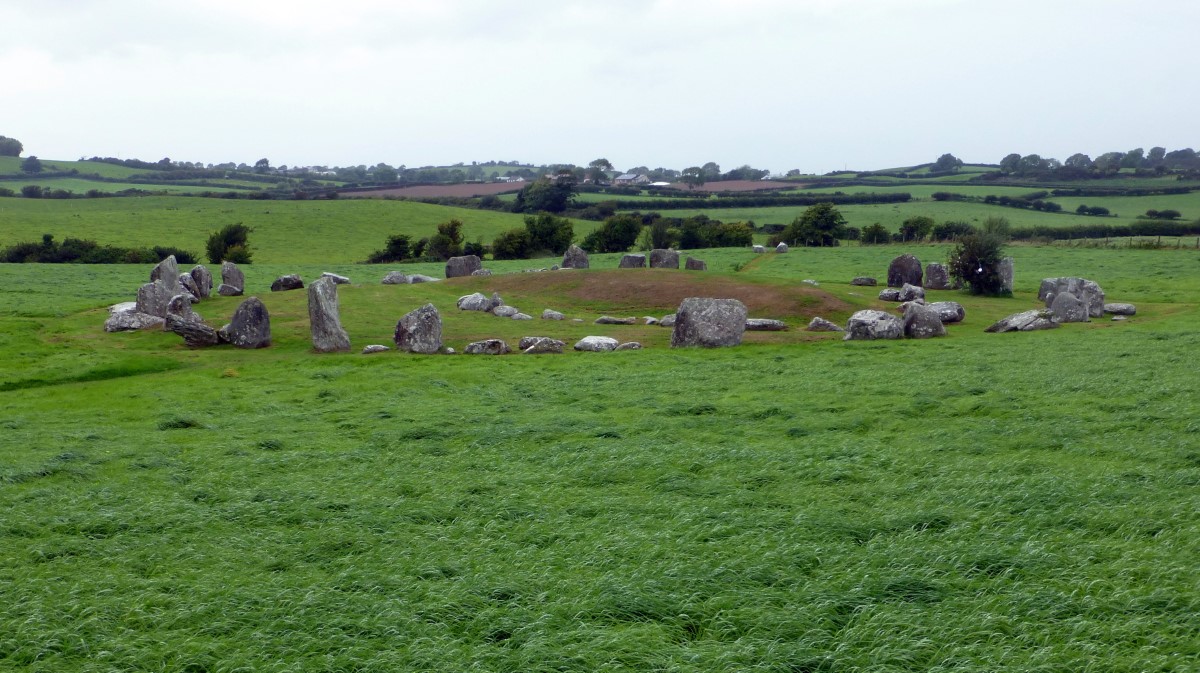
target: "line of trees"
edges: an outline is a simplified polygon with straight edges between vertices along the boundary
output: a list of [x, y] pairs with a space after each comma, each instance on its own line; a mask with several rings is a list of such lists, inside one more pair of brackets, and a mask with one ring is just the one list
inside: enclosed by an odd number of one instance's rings
[[58, 243], [52, 234], [44, 234], [41, 241], [19, 243], [0, 251], [0, 263], [69, 263], [92, 264], [154, 264], [173, 254], [181, 264], [193, 264], [198, 261], [195, 254], [175, 247], [157, 246], [145, 248], [102, 245], [92, 240], [69, 237]]

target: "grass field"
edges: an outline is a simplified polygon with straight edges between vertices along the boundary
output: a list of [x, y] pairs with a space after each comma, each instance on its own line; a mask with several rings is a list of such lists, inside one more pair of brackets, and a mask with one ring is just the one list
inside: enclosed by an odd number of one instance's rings
[[[240, 222], [254, 229], [250, 241], [257, 263], [321, 263], [333, 259], [347, 263], [365, 260], [370, 253], [383, 247], [389, 234], [409, 233], [414, 240], [436, 234], [436, 224], [455, 218], [463, 220], [465, 240], [490, 242], [502, 231], [523, 226], [523, 216], [508, 213], [447, 207], [404, 201], [370, 200], [307, 201], [255, 201], [172, 197], [143, 197], [111, 199], [46, 200], [9, 198], [0, 201], [0, 247], [40, 239], [43, 233], [52, 233], [59, 241], [69, 236], [93, 239], [102, 244], [129, 246], [168, 245], [203, 254], [206, 237], [224, 225]], [[575, 221], [575, 234], [581, 239], [596, 223]]]
[[193, 194], [208, 191], [221, 193], [231, 192], [261, 191], [267, 185], [245, 181], [220, 181], [221, 187], [188, 185], [103, 182], [77, 178], [42, 178], [32, 177], [26, 180], [14, 181], [0, 181], [0, 187], [6, 187], [18, 193], [23, 186], [31, 184], [40, 186], [46, 189], [62, 189], [70, 191], [76, 195], [81, 196], [92, 190], [108, 193], [114, 193], [130, 189], [156, 193], [178, 194], [189, 193]]
[[[855, 344], [799, 331], [751, 334], [741, 348], [671, 351], [666, 328], [592, 326], [598, 313], [662, 315], [685, 292], [744, 297], [757, 314], [801, 325], [816, 311], [840, 322], [857, 307], [876, 305], [872, 289], [848, 286], [852, 275], [884, 276], [888, 259], [905, 250], [933, 262], [945, 247], [852, 247], [760, 255], [743, 250], [700, 250], [712, 272], [615, 271], [616, 256], [593, 256], [593, 271], [501, 275], [410, 286], [379, 286], [385, 267], [355, 266], [350, 237], [316, 263], [249, 265], [246, 285], [270, 307], [276, 345], [263, 351], [188, 350], [170, 333], [103, 334], [104, 304], [130, 298], [148, 267], [0, 266], [0, 594], [0, 668], [11, 670], [852, 671], [1191, 671], [1200, 652], [1200, 569], [1200, 385], [1187, 363], [1200, 343], [1197, 252], [1016, 247], [1017, 293], [1009, 300], [931, 293], [963, 302], [969, 317], [942, 340]], [[349, 274], [356, 284], [339, 288], [343, 320], [355, 345], [387, 343], [398, 316], [429, 300], [442, 311], [449, 346], [488, 336], [609, 334], [646, 343], [642, 352], [531, 357], [313, 355], [309, 353], [304, 292], [262, 292], [276, 274], [297, 271], [309, 279], [324, 269]], [[1101, 321], [1026, 335], [984, 335], [992, 318], [1031, 306], [1040, 277], [1078, 273], [1101, 282], [1112, 299], [1138, 302], [1138, 315], [1124, 324]], [[587, 322], [513, 321], [453, 309], [457, 295], [495, 290], [530, 314], [550, 306]], [[219, 297], [196, 308], [218, 326], [239, 300]], [[489, 263], [507, 272], [545, 262]]]
[[[45, 159], [41, 159], [45, 171], [62, 171], [77, 170], [81, 173], [95, 174], [108, 178], [124, 178], [149, 171], [101, 162], [81, 161], [65, 161]], [[0, 175], [21, 174], [20, 165], [25, 157], [0, 157]]]

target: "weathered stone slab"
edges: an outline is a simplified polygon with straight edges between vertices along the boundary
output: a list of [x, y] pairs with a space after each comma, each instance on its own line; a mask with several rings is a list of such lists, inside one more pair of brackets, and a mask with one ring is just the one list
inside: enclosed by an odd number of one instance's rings
[[912, 301], [925, 298], [925, 290], [923, 287], [905, 283], [900, 289], [898, 296], [898, 300], [903, 302]]
[[707, 264], [702, 260], [697, 259], [687, 256], [685, 263], [685, 270], [703, 271], [707, 271]]
[[1106, 303], [1104, 306], [1104, 312], [1108, 314], [1116, 315], [1131, 316], [1136, 314], [1136, 307], [1134, 304], [1126, 303]]
[[1035, 309], [1010, 315], [986, 328], [984, 332], [993, 333], [1000, 333], [1016, 331], [1023, 332], [1057, 328], [1059, 324], [1053, 320], [1050, 311], [1043, 309]]
[[872, 277], [856, 277], [852, 279], [850, 284], [854, 286], [877, 286], [877, 280]]
[[939, 313], [926, 306], [915, 303], [909, 303], [906, 308], [903, 318], [904, 335], [909, 338], [920, 339], [945, 336], [946, 331]]
[[806, 328], [807, 331], [822, 332], [845, 332], [842, 327], [821, 317], [817, 316], [812, 319], [808, 324]]
[[896, 317], [883, 311], [871, 310], [862, 310], [853, 314], [848, 321], [843, 340], [864, 340], [901, 339], [904, 335], [904, 326], [902, 321]]
[[348, 352], [350, 348], [350, 340], [347, 333], [340, 323], [339, 306], [336, 280], [327, 276], [322, 276], [308, 287], [308, 310], [310, 321], [311, 340], [315, 351], [324, 353], [333, 352]]
[[409, 280], [408, 276], [401, 272], [397, 271], [390, 271], [382, 279], [381, 283], [387, 285], [399, 285], [408, 284]]
[[330, 272], [323, 272], [320, 277], [324, 278], [328, 278], [334, 283], [339, 285], [342, 284], [350, 284], [351, 280], [345, 276]]
[[605, 315], [598, 318], [594, 321], [594, 324], [609, 325], [631, 325], [636, 324], [637, 319], [634, 317], [619, 318]]
[[408, 313], [399, 320], [395, 328], [394, 339], [397, 349], [414, 353], [429, 354], [437, 353], [442, 346], [442, 326], [440, 315], [435, 307], [431, 303], [425, 305]]
[[1067, 290], [1059, 293], [1051, 295], [1049, 310], [1055, 322], [1063, 323], [1088, 322], [1090, 318], [1087, 303]]
[[192, 277], [199, 292], [195, 295], [200, 299], [208, 299], [211, 295], [213, 284], [213, 278], [211, 273], [205, 265], [196, 265], [191, 269], [189, 273]]
[[172, 296], [179, 294], [181, 288], [179, 284], [179, 271], [177, 261], [175, 255], [170, 255], [158, 263], [152, 270], [150, 276], [150, 282], [162, 281]]
[[256, 297], [252, 296], [241, 303], [235, 311], [230, 323], [220, 329], [219, 335], [223, 340], [239, 348], [254, 349], [271, 346], [271, 334], [269, 314], [264, 304]]
[[746, 327], [747, 313], [746, 307], [741, 301], [733, 299], [701, 298], [693, 297], [684, 299], [676, 312], [671, 341], [671, 347], [723, 347], [739, 345]]
[[616, 349], [619, 344], [618, 340], [610, 337], [600, 336], [586, 336], [575, 344], [573, 348], [577, 351], [598, 352], [611, 351]]
[[558, 320], [560, 321], [564, 319], [564, 314], [560, 312], [550, 309], [545, 309], [542, 313], [541, 318], [547, 320]]
[[565, 253], [562, 262], [561, 267], [565, 269], [588, 269], [590, 262], [587, 254], [583, 249], [576, 245], [572, 244]]
[[898, 288], [906, 284], [922, 286], [922, 268], [920, 260], [911, 254], [903, 254], [893, 259], [888, 268], [888, 286]]
[[[142, 285], [137, 294], [136, 311], [142, 313], [162, 318], [166, 317], [167, 304], [179, 291], [172, 292], [167, 284], [160, 279], [149, 283]], [[176, 276], [176, 286], [179, 280]]]
[[446, 278], [450, 278], [466, 276], [470, 276], [473, 272], [482, 268], [482, 263], [479, 257], [475, 255], [466, 255], [464, 256], [452, 257], [446, 262], [445, 271]]
[[365, 346], [362, 350], [360, 354], [371, 354], [389, 351], [391, 349], [385, 345], [377, 344], [373, 344]]
[[274, 280], [270, 288], [272, 292], [295, 290], [304, 288], [304, 284], [300, 276], [295, 274], [281, 276]]
[[464, 354], [502, 355], [510, 353], [511, 349], [506, 342], [500, 339], [489, 339], [475, 342], [473, 342], [467, 345], [464, 350]]
[[478, 292], [460, 297], [457, 301], [457, 305], [460, 310], [486, 312], [492, 309], [494, 305], [491, 298], [482, 293]]
[[525, 336], [519, 342], [518, 349], [524, 354], [559, 354], [563, 352], [565, 345], [564, 341], [542, 336]]
[[649, 264], [651, 268], [666, 268], [679, 269], [679, 252], [667, 249], [655, 249], [650, 251]]
[[965, 310], [962, 305], [957, 302], [949, 301], [942, 301], [940, 302], [933, 302], [927, 305], [927, 307], [937, 312], [943, 323], [954, 323], [961, 322], [965, 317]]
[[1066, 292], [1073, 294], [1087, 305], [1090, 317], [1103, 317], [1105, 294], [1101, 287], [1093, 281], [1077, 277], [1044, 278], [1039, 287], [1038, 299], [1045, 301], [1048, 309], [1053, 300], [1053, 296]]
[[642, 254], [624, 254], [619, 263], [619, 268], [644, 268], [646, 265], [646, 256]]
[[745, 327], [746, 331], [783, 331], [787, 330], [787, 325], [783, 321], [774, 319], [748, 318], [745, 323]]

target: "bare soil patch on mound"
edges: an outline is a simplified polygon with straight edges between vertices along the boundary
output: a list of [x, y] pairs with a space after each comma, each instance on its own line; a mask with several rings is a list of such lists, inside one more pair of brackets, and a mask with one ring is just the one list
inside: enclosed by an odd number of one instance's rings
[[465, 198], [516, 192], [529, 183], [464, 183], [462, 184], [428, 185], [381, 189], [365, 191], [343, 192], [340, 196], [346, 198], [374, 198], [390, 196], [397, 197], [426, 197], [430, 198], [445, 197], [458, 197]]
[[744, 302], [751, 316], [771, 318], [806, 318], [849, 312], [852, 306], [818, 288], [746, 281], [725, 276], [663, 269], [557, 271], [491, 276], [486, 287], [519, 304], [521, 296], [538, 297], [550, 302], [555, 295], [576, 306], [611, 312], [656, 314], [673, 311], [685, 297], [734, 298]]

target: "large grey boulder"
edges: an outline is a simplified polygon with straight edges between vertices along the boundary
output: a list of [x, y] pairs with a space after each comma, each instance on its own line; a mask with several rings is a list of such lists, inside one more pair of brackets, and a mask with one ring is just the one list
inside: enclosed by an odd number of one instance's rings
[[662, 249], [652, 249], [650, 255], [649, 262], [650, 268], [666, 268], [679, 269], [679, 254], [676, 250]]
[[464, 354], [500, 355], [508, 354], [512, 351], [505, 341], [498, 339], [488, 339], [470, 343], [464, 348]]
[[671, 340], [671, 347], [722, 347], [740, 345], [746, 326], [747, 308], [741, 301], [734, 299], [701, 298], [694, 297], [683, 300], [675, 314], [675, 320]]
[[235, 263], [228, 261], [223, 261], [221, 272], [222, 284], [230, 288], [236, 288], [237, 292], [228, 294], [224, 292], [218, 292], [226, 296], [236, 296], [241, 295], [244, 291], [245, 285], [244, 274]]
[[[173, 296], [179, 293], [178, 289], [172, 292], [169, 286], [161, 278], [150, 283], [142, 285], [138, 290], [136, 302], [136, 311], [142, 313], [158, 317], [165, 318], [168, 304]], [[176, 275], [176, 285], [178, 285], [178, 279]]]
[[221, 328], [218, 333], [222, 340], [240, 348], [253, 349], [271, 346], [271, 334], [269, 314], [264, 304], [256, 297], [252, 296], [241, 303], [235, 311], [230, 323]]
[[1044, 278], [1039, 286], [1038, 299], [1045, 301], [1048, 309], [1055, 295], [1067, 292], [1073, 294], [1087, 305], [1090, 317], [1103, 317], [1105, 294], [1101, 287], [1093, 281], [1078, 277]]
[[161, 261], [151, 270], [150, 277], [150, 282], [162, 281], [170, 292], [172, 296], [180, 292], [179, 270], [175, 255], [170, 255]]
[[409, 282], [408, 276], [401, 272], [397, 271], [390, 271], [382, 279], [381, 283], [387, 285], [397, 285], [408, 284]]
[[598, 352], [602, 352], [615, 350], [619, 346], [619, 341], [614, 338], [602, 336], [587, 336], [577, 342], [573, 347], [575, 351]]
[[702, 260], [697, 259], [687, 256], [685, 263], [685, 270], [703, 271], [707, 271], [707, 264]]
[[546, 308], [542, 313], [541, 318], [545, 320], [558, 320], [560, 321], [564, 319], [564, 314], [560, 312]]
[[308, 309], [312, 344], [315, 351], [324, 353], [333, 352], [348, 352], [350, 348], [350, 340], [347, 333], [340, 323], [339, 306], [336, 281], [328, 276], [322, 276], [308, 287]]
[[189, 272], [195, 283], [198, 292], [196, 296], [200, 299], [208, 299], [211, 295], [213, 284], [212, 274], [205, 265], [196, 265]]
[[1131, 316], [1136, 314], [1136, 307], [1134, 304], [1126, 303], [1106, 303], [1104, 306], [1104, 312], [1108, 314], [1126, 316]]
[[239, 296], [243, 295], [243, 289], [239, 287], [233, 286], [222, 282], [217, 289], [217, 294], [221, 296]]
[[806, 328], [807, 331], [831, 332], [844, 332], [844, 329], [838, 325], [819, 316], [813, 318], [809, 323]]
[[1013, 290], [1014, 276], [1014, 261], [1012, 257], [1003, 257], [997, 269], [1001, 278], [1001, 292], [1011, 294]]
[[900, 289], [898, 295], [898, 301], [905, 302], [912, 301], [925, 298], [925, 290], [923, 287], [906, 283]]
[[856, 277], [851, 280], [850, 284], [854, 286], [877, 286], [877, 280], [872, 277]]
[[304, 288], [304, 284], [300, 276], [296, 274], [289, 274], [277, 278], [272, 284], [270, 288], [272, 292], [295, 290]]
[[901, 339], [904, 335], [904, 325], [900, 319], [886, 312], [874, 310], [862, 310], [853, 314], [848, 321], [843, 340], [864, 340]]
[[500, 305], [492, 307], [491, 311], [494, 316], [511, 318], [520, 312], [516, 307], [505, 305]]
[[473, 272], [482, 268], [482, 264], [480, 258], [475, 255], [466, 255], [464, 256], [452, 257], [446, 262], [445, 271], [446, 278], [450, 278], [466, 276], [470, 276]]
[[177, 321], [170, 324], [170, 331], [183, 338], [187, 346], [191, 348], [200, 348], [214, 346], [220, 343], [220, 335], [216, 330], [202, 322], [195, 322]]
[[594, 324], [607, 325], [634, 325], [637, 321], [636, 317], [630, 317], [620, 318], [604, 315], [597, 318], [594, 322]]
[[104, 332], [136, 331], [152, 327], [161, 327], [164, 323], [164, 318], [137, 311], [136, 302], [126, 302], [113, 306], [110, 310], [110, 314], [104, 325]]
[[879, 292], [878, 298], [883, 301], [891, 301], [895, 302], [900, 301], [900, 289], [894, 288], [885, 288]]
[[589, 259], [587, 254], [583, 249], [576, 245], [572, 244], [565, 253], [562, 262], [561, 267], [565, 269], [585, 269], [589, 268]]
[[491, 310], [494, 306], [492, 299], [483, 293], [476, 292], [472, 294], [460, 297], [457, 301], [457, 305], [460, 310], [486, 312]]
[[669, 314], [660, 319], [658, 324], [662, 327], [674, 327], [676, 320], [676, 314]]
[[167, 305], [164, 324], [164, 331], [174, 331], [174, 325], [181, 322], [191, 323], [202, 322], [202, 318], [193, 311], [191, 297], [187, 294], [181, 292], [171, 298]]
[[408, 313], [399, 320], [395, 328], [394, 339], [397, 349], [414, 353], [429, 354], [437, 353], [442, 346], [442, 327], [440, 315], [435, 307], [431, 303], [425, 305]]
[[1088, 322], [1090, 318], [1087, 304], [1081, 299], [1072, 293], [1064, 291], [1050, 296], [1049, 310], [1055, 322], [1063, 323]]
[[752, 245], [752, 251], [757, 254], [762, 254], [766, 252], [765, 246], [761, 245]]
[[943, 301], [929, 303], [927, 307], [937, 312], [940, 318], [943, 323], [954, 323], [961, 322], [965, 317], [965, 310], [962, 305], [957, 302], [949, 301]]
[[788, 244], [781, 242], [776, 246], [775, 251], [777, 253], [787, 253], [789, 250]]
[[618, 268], [644, 268], [646, 265], [646, 256], [642, 254], [624, 254], [620, 260]]
[[562, 353], [565, 346], [564, 341], [542, 336], [527, 336], [521, 338], [519, 342], [518, 349], [524, 354], [547, 354], [552, 353], [557, 354]]
[[911, 303], [906, 306], [903, 318], [904, 335], [909, 338], [920, 339], [944, 336], [946, 331], [939, 313], [929, 307], [915, 303]]
[[925, 268], [925, 277], [924, 286], [926, 289], [939, 290], [947, 290], [952, 289], [952, 285], [949, 273], [945, 266], [939, 263], [929, 263]]
[[922, 268], [920, 260], [911, 254], [904, 254], [893, 259], [888, 268], [887, 286], [899, 288], [906, 284], [922, 286]]
[[1059, 324], [1052, 319], [1052, 314], [1046, 309], [1034, 309], [1010, 315], [998, 321], [984, 330], [989, 333], [1000, 333], [1018, 331], [1023, 332], [1057, 328]]
[[746, 331], [783, 331], [787, 330], [787, 325], [783, 321], [774, 319], [748, 318], [745, 324]]

